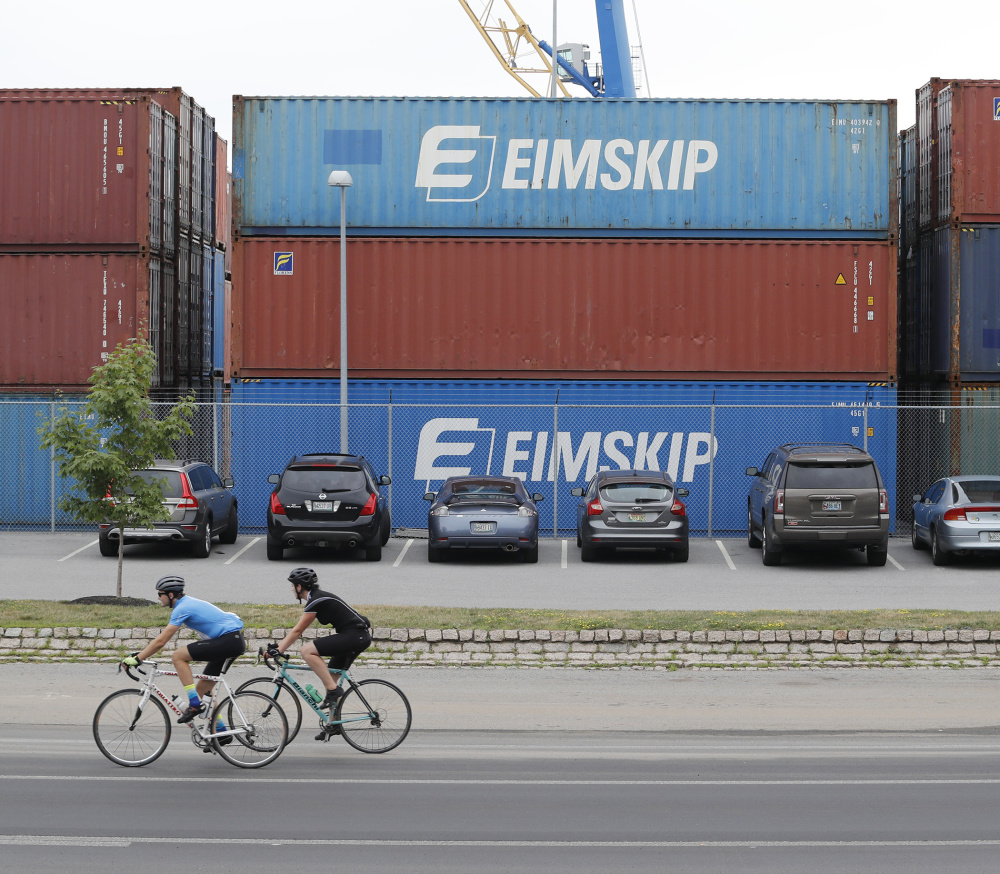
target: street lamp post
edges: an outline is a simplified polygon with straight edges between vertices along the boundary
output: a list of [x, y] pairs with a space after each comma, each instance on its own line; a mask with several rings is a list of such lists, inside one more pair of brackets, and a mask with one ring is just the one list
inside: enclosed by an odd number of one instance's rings
[[348, 400], [347, 377], [347, 312], [346, 257], [346, 189], [354, 184], [349, 171], [335, 170], [329, 174], [328, 185], [340, 188], [340, 366], [340, 452], [346, 454], [348, 450]]

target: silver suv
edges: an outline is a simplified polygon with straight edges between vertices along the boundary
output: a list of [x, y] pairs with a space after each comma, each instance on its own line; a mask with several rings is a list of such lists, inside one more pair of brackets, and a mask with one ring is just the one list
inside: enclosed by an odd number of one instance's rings
[[769, 566], [781, 564], [783, 550], [790, 547], [814, 548], [835, 547], [856, 548], [866, 551], [868, 565], [884, 566], [887, 559], [889, 524], [889, 508], [886, 488], [873, 457], [865, 451], [850, 444], [803, 443], [782, 445], [769, 454], [762, 468], [748, 467], [745, 474], [754, 478], [748, 495], [748, 542], [751, 547], [762, 548], [762, 563]]

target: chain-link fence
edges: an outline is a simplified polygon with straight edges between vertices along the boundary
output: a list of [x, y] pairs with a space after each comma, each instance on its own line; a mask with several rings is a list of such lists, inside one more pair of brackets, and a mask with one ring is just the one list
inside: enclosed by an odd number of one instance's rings
[[[450, 475], [497, 474], [521, 476], [530, 492], [541, 492], [540, 525], [544, 537], [573, 535], [579, 501], [569, 493], [602, 469], [635, 468], [665, 470], [691, 494], [686, 501], [694, 536], [737, 536], [745, 532], [749, 466], [760, 466], [772, 448], [786, 442], [838, 442], [859, 445], [873, 454], [889, 489], [895, 534], [910, 533], [912, 497], [942, 476], [957, 473], [1000, 474], [1000, 406], [987, 404], [955, 406], [801, 405], [513, 405], [391, 404], [351, 404], [348, 419], [348, 448], [369, 459], [377, 475], [390, 474], [389, 496], [393, 529], [426, 529], [427, 505], [421, 498]], [[221, 474], [235, 477], [242, 531], [264, 530], [270, 490], [267, 475], [280, 472], [294, 454], [340, 451], [340, 407], [335, 403], [198, 403], [193, 422], [194, 434], [177, 445], [177, 456], [209, 462]], [[54, 453], [40, 448], [38, 430], [64, 406], [73, 409], [77, 404], [30, 400], [0, 402], [0, 529], [62, 530], [81, 527], [58, 508], [59, 498], [72, 485], [59, 478]]]

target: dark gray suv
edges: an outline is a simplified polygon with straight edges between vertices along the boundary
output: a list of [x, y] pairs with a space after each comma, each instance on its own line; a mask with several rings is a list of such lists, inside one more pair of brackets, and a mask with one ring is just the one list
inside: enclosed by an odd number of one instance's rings
[[805, 548], [842, 547], [866, 550], [868, 565], [884, 566], [887, 559], [889, 527], [889, 508], [886, 488], [873, 457], [864, 450], [849, 444], [799, 443], [782, 445], [769, 454], [762, 468], [748, 467], [745, 474], [754, 478], [748, 495], [748, 544], [761, 550], [764, 565], [779, 565], [785, 548]]

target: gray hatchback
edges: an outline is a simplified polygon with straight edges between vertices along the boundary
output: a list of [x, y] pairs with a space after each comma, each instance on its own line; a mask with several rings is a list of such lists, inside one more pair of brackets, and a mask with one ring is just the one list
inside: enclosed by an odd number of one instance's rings
[[889, 511], [887, 491], [873, 457], [862, 449], [849, 444], [800, 443], [782, 445], [769, 454], [762, 468], [748, 467], [745, 474], [754, 478], [748, 496], [748, 542], [751, 547], [762, 548], [763, 565], [779, 565], [785, 548], [847, 547], [866, 550], [868, 565], [884, 566], [888, 555]]

